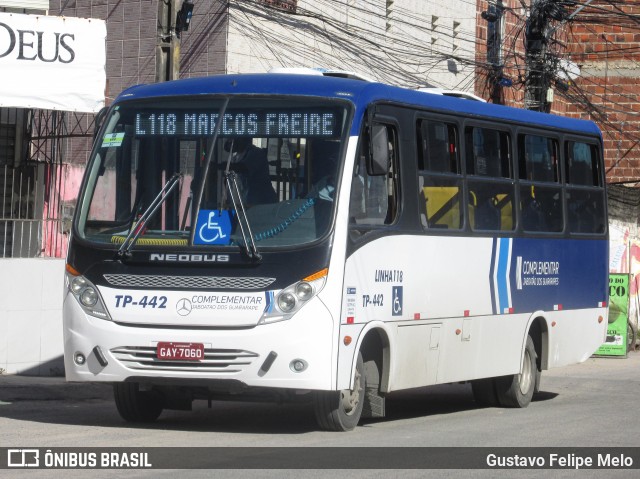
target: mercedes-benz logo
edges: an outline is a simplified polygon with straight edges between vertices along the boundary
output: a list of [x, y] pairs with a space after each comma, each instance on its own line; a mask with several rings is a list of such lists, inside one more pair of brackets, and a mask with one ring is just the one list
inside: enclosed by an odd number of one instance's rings
[[191, 301], [185, 298], [181, 298], [177, 303], [176, 306], [176, 310], [179, 315], [184, 316], [189, 315], [192, 310], [192, 306]]

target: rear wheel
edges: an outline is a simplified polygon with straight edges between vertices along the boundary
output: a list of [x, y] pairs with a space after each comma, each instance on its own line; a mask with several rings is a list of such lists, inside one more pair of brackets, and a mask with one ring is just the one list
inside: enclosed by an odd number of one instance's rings
[[333, 391], [318, 391], [315, 393], [314, 404], [315, 415], [318, 424], [322, 429], [330, 431], [346, 431], [354, 429], [357, 425], [361, 417], [363, 408], [366, 383], [366, 378], [364, 372], [364, 365], [362, 356], [359, 352], [357, 360], [353, 389], [349, 390]]
[[139, 383], [114, 383], [114, 396], [117, 409], [122, 418], [128, 422], [153, 422], [158, 418], [163, 409], [163, 402], [162, 397], [159, 393], [151, 391], [139, 391]]
[[526, 344], [521, 367], [521, 373], [510, 376], [496, 378], [496, 389], [498, 400], [502, 406], [509, 407], [523, 408], [528, 406], [531, 401], [536, 385], [537, 380], [536, 376], [538, 371], [536, 361], [537, 357], [533, 341], [531, 336], [527, 336]]

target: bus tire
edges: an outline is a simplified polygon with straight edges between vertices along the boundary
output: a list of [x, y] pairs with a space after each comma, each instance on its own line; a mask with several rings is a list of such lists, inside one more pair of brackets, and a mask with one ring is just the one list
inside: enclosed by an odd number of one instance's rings
[[160, 394], [149, 391], [140, 391], [138, 383], [117, 383], [113, 384], [115, 403], [118, 411], [121, 417], [127, 422], [142, 423], [153, 422], [159, 417], [163, 410], [163, 402]]
[[471, 381], [472, 389], [475, 402], [484, 407], [496, 407], [500, 405], [497, 395], [496, 388], [496, 378], [486, 378], [477, 380]]
[[363, 359], [360, 352], [357, 359], [354, 382], [354, 389], [350, 390], [334, 391], [316, 391], [314, 399], [314, 410], [317, 423], [321, 429], [329, 431], [347, 431], [352, 430], [357, 426], [362, 414], [366, 384], [366, 379]]
[[523, 408], [528, 406], [531, 401], [536, 385], [537, 357], [533, 341], [530, 335], [527, 338], [521, 370], [522, 372], [519, 374], [497, 378], [496, 387], [498, 399], [501, 405], [505, 407]]

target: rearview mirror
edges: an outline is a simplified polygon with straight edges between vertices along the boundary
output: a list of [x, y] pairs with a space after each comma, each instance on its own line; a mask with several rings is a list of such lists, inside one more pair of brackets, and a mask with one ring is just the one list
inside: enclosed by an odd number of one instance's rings
[[372, 176], [386, 175], [389, 169], [389, 152], [387, 126], [380, 124], [373, 124], [371, 128], [370, 143], [370, 149], [371, 153], [370, 157], [369, 174]]

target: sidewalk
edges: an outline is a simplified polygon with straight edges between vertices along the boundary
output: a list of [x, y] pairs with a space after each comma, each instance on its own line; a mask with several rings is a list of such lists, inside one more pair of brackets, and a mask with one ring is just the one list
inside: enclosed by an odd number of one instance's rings
[[66, 382], [64, 377], [46, 377], [32, 376], [0, 375], [0, 402], [24, 401], [65, 400], [112, 399], [112, 388], [110, 384], [88, 383], [72, 383]]

